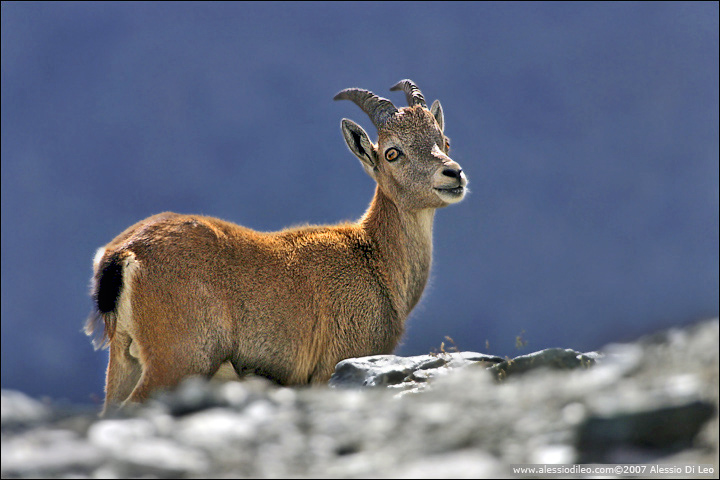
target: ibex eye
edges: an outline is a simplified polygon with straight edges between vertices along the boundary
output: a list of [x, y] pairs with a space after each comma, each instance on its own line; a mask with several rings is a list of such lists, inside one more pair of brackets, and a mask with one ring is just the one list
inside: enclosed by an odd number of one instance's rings
[[448, 152], [450, 148], [450, 143], [449, 139], [446, 138], [445, 141], [445, 151]]
[[394, 161], [398, 158], [400, 154], [399, 150], [393, 147], [386, 150], [385, 155], [386, 160], [390, 162]]

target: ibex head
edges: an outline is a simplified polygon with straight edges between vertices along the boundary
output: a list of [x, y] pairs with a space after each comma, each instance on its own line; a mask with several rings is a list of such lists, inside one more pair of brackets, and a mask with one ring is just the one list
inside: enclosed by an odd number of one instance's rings
[[363, 89], [351, 88], [339, 92], [333, 99], [337, 100], [346, 99], [354, 102], [368, 115], [378, 131], [378, 141], [375, 145], [361, 126], [348, 119], [342, 119], [341, 128], [349, 149], [359, 158], [368, 174], [376, 180], [383, 193], [393, 200], [402, 208], [409, 210], [441, 207], [460, 201], [465, 196], [467, 180], [460, 166], [449, 157], [449, 140], [444, 134], [444, 119], [442, 107], [437, 99], [428, 110], [424, 97], [418, 87], [410, 80], [405, 79], [397, 83], [391, 90], [404, 90], [409, 106], [398, 109], [388, 100]]

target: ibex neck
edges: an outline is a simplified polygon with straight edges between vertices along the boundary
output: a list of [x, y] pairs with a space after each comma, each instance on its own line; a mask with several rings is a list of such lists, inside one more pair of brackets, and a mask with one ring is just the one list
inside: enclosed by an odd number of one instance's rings
[[377, 187], [374, 198], [365, 214], [360, 221], [361, 225], [377, 245], [382, 275], [386, 280], [391, 297], [397, 311], [404, 320], [419, 300], [429, 277], [432, 255], [432, 230], [435, 209], [428, 209], [409, 211], [402, 210]]

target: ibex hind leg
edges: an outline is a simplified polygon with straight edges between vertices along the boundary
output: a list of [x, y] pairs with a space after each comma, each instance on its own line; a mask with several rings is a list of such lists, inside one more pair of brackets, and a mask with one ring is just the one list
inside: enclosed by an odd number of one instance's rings
[[151, 357], [145, 355], [143, 360], [139, 362], [142, 370], [139, 380], [127, 399], [124, 403], [141, 402], [146, 400], [154, 393], [176, 387], [184, 380], [189, 377], [198, 376], [210, 379], [218, 370], [223, 361], [222, 357], [209, 354], [209, 352], [203, 350], [198, 343], [186, 342], [181, 345], [177, 344], [175, 348], [166, 348]]
[[130, 353], [130, 348], [132, 341], [129, 335], [118, 331], [114, 336], [110, 344], [110, 351], [106, 383], [106, 396], [103, 414], [120, 407], [123, 402], [128, 399], [140, 380], [142, 372], [141, 366], [139, 360]]

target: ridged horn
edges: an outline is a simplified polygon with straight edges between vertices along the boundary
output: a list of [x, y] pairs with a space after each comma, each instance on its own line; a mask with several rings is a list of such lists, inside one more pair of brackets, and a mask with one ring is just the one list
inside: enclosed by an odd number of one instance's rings
[[422, 107], [427, 108], [427, 105], [424, 97], [422, 93], [412, 80], [408, 79], [404, 79], [399, 82], [389, 90], [394, 91], [400, 90], [404, 91], [406, 96], [407, 102], [409, 106], [421, 105]]
[[398, 111], [391, 101], [378, 96], [367, 90], [356, 88], [350, 88], [340, 91], [334, 98], [334, 100], [351, 100], [356, 104], [368, 115], [375, 126], [379, 128], [393, 115]]

